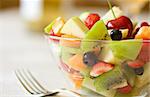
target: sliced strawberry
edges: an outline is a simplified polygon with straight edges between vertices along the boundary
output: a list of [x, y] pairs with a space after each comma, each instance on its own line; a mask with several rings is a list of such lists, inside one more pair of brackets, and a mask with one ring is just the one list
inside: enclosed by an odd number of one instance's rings
[[114, 66], [111, 64], [109, 64], [104, 62], [100, 62], [96, 64], [95, 64], [92, 69], [90, 73], [90, 74], [92, 77], [96, 77], [100, 75], [113, 69]]
[[138, 59], [143, 61], [145, 63], [149, 61], [150, 61], [150, 43], [148, 42], [144, 42], [142, 46], [142, 48], [138, 56]]
[[143, 67], [144, 63], [143, 61], [139, 60], [135, 60], [133, 61], [129, 61], [127, 62], [128, 66], [132, 67], [133, 68], [138, 68]]
[[129, 85], [121, 88], [116, 89], [118, 90], [118, 92], [125, 94], [126, 94], [132, 91], [132, 88], [130, 84]]
[[91, 14], [86, 18], [85, 23], [88, 28], [91, 29], [92, 26], [99, 20], [100, 20], [100, 16], [97, 14], [93, 13]]

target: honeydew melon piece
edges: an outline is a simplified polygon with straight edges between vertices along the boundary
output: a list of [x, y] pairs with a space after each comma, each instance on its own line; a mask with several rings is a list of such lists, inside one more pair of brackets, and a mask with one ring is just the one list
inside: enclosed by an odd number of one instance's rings
[[104, 61], [104, 62], [116, 65], [117, 64], [121, 64], [124, 60], [125, 59], [118, 58], [114, 56], [112, 51], [110, 47], [109, 49], [109, 47], [106, 43], [101, 50], [100, 54], [99, 55], [99, 60]]
[[80, 19], [79, 17], [73, 17], [67, 21], [61, 30], [61, 33], [75, 36], [80, 38], [84, 38], [87, 31], [89, 30], [86, 26]]
[[88, 31], [84, 39], [82, 40], [81, 45], [82, 50], [86, 52], [92, 50], [94, 46], [95, 47], [98, 43], [99, 45], [99, 43], [93, 40], [111, 40], [111, 39], [107, 31], [107, 28], [104, 23], [103, 20], [99, 20], [101, 21], [97, 21], [94, 25], [90, 30], [91, 31]]
[[[108, 21], [115, 19], [115, 17], [113, 15], [112, 11], [110, 10], [102, 17], [102, 19], [106, 25]], [[115, 6], [111, 9], [114, 11], [116, 18], [120, 17], [120, 16], [124, 15], [123, 11], [119, 9], [120, 8]]]
[[118, 58], [121, 58], [122, 60], [122, 58], [130, 60], [135, 60], [137, 57], [141, 49], [142, 45], [142, 40], [123, 40], [121, 41], [112, 41], [108, 44], [112, 51], [114, 56]]

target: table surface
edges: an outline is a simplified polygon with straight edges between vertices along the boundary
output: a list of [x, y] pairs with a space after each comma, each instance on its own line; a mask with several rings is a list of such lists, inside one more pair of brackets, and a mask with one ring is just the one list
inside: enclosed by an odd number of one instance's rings
[[42, 35], [28, 31], [26, 29], [21, 21], [22, 21], [18, 11], [14, 9], [11, 10], [7, 11], [1, 11], [0, 14], [0, 97], [29, 97], [27, 93], [25, 92], [20, 84], [17, 80], [14, 74], [14, 70], [24, 68], [30, 69], [34, 75], [40, 82], [43, 85], [48, 89], [53, 89], [67, 87], [67, 84], [64, 78], [57, 67], [55, 63], [51, 57], [50, 51], [47, 42]]

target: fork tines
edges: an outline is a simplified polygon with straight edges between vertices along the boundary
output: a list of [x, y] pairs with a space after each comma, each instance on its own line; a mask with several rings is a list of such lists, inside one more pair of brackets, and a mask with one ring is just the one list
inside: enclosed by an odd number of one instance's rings
[[16, 76], [19, 81], [22, 85], [29, 93], [33, 95], [42, 94], [51, 93], [48, 91], [42, 86], [41, 85], [32, 74], [29, 70], [25, 70], [23, 69], [21, 70], [16, 70], [15, 73]]

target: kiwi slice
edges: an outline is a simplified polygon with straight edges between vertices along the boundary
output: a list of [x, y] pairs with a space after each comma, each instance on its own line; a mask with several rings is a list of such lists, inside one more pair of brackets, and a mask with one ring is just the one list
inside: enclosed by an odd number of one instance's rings
[[83, 51], [88, 52], [86, 51], [91, 51], [93, 48], [94, 47], [100, 43], [96, 42], [96, 40], [110, 40], [111, 39], [107, 31], [107, 28], [104, 23], [103, 20], [99, 20], [101, 21], [97, 21], [94, 25], [90, 30], [90, 31], [87, 32], [84, 38], [81, 43], [81, 47]]
[[[93, 79], [89, 77], [85, 77], [82, 83], [82, 86], [94, 92], [107, 97], [114, 97], [114, 96], [116, 92], [116, 90], [107, 90], [101, 91], [97, 91], [95, 85], [95, 79]], [[102, 88], [103, 88], [103, 87], [102, 86]]]
[[94, 91], [104, 96], [109, 97], [114, 97], [114, 96], [116, 93], [116, 88], [118, 88], [126, 86], [128, 84], [126, 79], [125, 78], [125, 77], [120, 68], [118, 64], [113, 70], [103, 74], [96, 78], [85, 77], [83, 82], [83, 86], [92, 90], [93, 91]]
[[96, 77], [95, 86], [99, 92], [100, 91], [107, 90], [105, 91], [119, 88], [126, 86], [127, 84], [128, 86], [127, 81], [124, 75], [121, 70], [120, 66], [119, 65], [115, 67], [112, 71], [105, 73], [97, 78]]
[[141, 49], [142, 45], [142, 40], [137, 40], [133, 39], [135, 40], [128, 40], [116, 41], [112, 41], [108, 44], [112, 51], [115, 57], [117, 57], [121, 59], [123, 58], [129, 60], [135, 60], [137, 57]]

